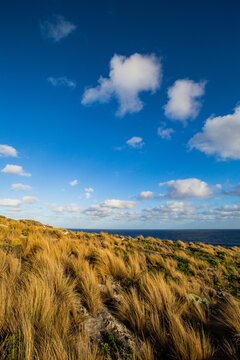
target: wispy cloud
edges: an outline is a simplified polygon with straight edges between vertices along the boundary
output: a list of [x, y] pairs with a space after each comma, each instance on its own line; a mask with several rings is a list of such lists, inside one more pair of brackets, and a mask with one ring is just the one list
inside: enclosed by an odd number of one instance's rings
[[228, 190], [222, 190], [222, 195], [240, 196], [240, 183], [236, 184], [238, 185], [230, 185], [230, 188], [232, 189]]
[[0, 206], [9, 207], [17, 207], [21, 204], [21, 200], [15, 199], [0, 199]]
[[142, 191], [138, 196], [139, 200], [145, 200], [153, 198], [155, 195], [155, 193], [151, 191]]
[[130, 146], [130, 147], [137, 148], [142, 148], [144, 144], [143, 139], [140, 137], [134, 136], [136, 137], [133, 137], [126, 141], [126, 144]]
[[159, 127], [157, 131], [158, 135], [163, 139], [165, 139], [170, 140], [171, 138], [171, 134], [175, 132], [174, 131], [172, 128], [167, 128]]
[[24, 191], [28, 191], [32, 189], [33, 188], [29, 185], [27, 185], [19, 183], [17, 184], [12, 184], [11, 189], [13, 191], [18, 191], [16, 190]]
[[91, 192], [90, 193], [94, 192], [94, 189], [90, 187], [89, 188], [85, 188], [86, 193], [87, 192]]
[[74, 180], [69, 182], [70, 186], [76, 186], [78, 184], [78, 180], [76, 179]]
[[128, 201], [116, 199], [108, 199], [99, 204], [92, 205], [82, 211], [85, 215], [89, 216], [95, 219], [99, 219], [114, 216], [112, 215], [122, 216], [126, 215], [126, 209], [131, 209], [137, 205], [138, 203], [135, 201]]
[[62, 77], [50, 77], [49, 76], [48, 81], [52, 86], [57, 87], [68, 87], [72, 89], [74, 89], [76, 86], [76, 82], [67, 78], [66, 76]]
[[226, 116], [211, 117], [206, 121], [202, 131], [193, 136], [193, 137], [189, 142], [190, 149], [195, 148], [208, 155], [217, 155], [221, 160], [232, 159], [240, 159], [240, 106], [237, 106], [233, 114], [225, 115]]
[[8, 198], [4, 199], [0, 199], [0, 206], [6, 207], [10, 207], [17, 208], [21, 206], [19, 205], [26, 204], [33, 204], [40, 201], [38, 198], [31, 196], [25, 196], [21, 198], [23, 199], [10, 199]]
[[111, 217], [113, 215], [119, 214], [119, 209], [114, 209], [101, 206], [101, 204], [95, 204], [97, 205], [92, 205], [87, 208], [83, 210], [83, 214], [92, 218], [96, 220], [99, 219], [107, 217]]
[[206, 81], [204, 81], [197, 83], [192, 80], [186, 79], [182, 79], [176, 81], [172, 86], [168, 88], [168, 95], [169, 101], [164, 107], [165, 111], [165, 115], [169, 118], [174, 120], [178, 120], [182, 122], [186, 125], [187, 119], [195, 119], [199, 112], [201, 107], [201, 103], [200, 99], [204, 94], [205, 89]]
[[114, 97], [116, 98], [119, 104], [119, 108], [116, 114], [119, 116], [123, 116], [127, 113], [133, 113], [138, 112], [143, 108], [143, 104], [139, 97], [139, 94], [144, 91], [148, 91], [155, 92], [160, 86], [162, 74], [162, 69], [160, 61], [155, 55], [143, 55], [136, 53], [129, 57], [118, 55], [114, 55], [110, 62], [110, 67], [109, 78], [100, 77], [98, 81], [99, 85], [97, 87], [88, 89], [83, 93], [82, 104], [87, 105], [96, 102], [103, 103], [107, 103]]
[[167, 196], [165, 195], [160, 193], [160, 194], [150, 191], [142, 191], [137, 197], [138, 200], [142, 201], [151, 199], [158, 200], [164, 199]]
[[85, 198], [88, 199], [92, 196], [91, 195], [94, 191], [94, 189], [90, 187], [89, 188], [85, 188]]
[[169, 223], [173, 221], [191, 221], [197, 217], [197, 213], [196, 209], [191, 202], [168, 201], [164, 204], [156, 207], [143, 209], [142, 211], [127, 211], [121, 208], [111, 208], [103, 206], [104, 203], [93, 205], [86, 209], [82, 213], [94, 220], [100, 220], [104, 218], [111, 218], [117, 221], [129, 221], [131, 220], [139, 222], [150, 223], [154, 222]]
[[116, 199], [108, 199], [110, 200], [106, 200], [100, 204], [103, 207], [115, 208], [122, 209], [130, 209], [136, 206], [138, 203], [134, 201], [128, 201]]
[[40, 201], [37, 197], [29, 196], [24, 196], [22, 199], [22, 203], [33, 204]]
[[29, 173], [24, 172], [23, 168], [21, 167], [23, 166], [14, 165], [10, 165], [8, 164], [0, 171], [7, 174], [23, 176], [31, 176], [31, 174]]
[[217, 208], [209, 209], [205, 211], [205, 215], [210, 216], [212, 216], [214, 220], [227, 220], [229, 221], [231, 219], [240, 219], [240, 206], [236, 204], [230, 205], [226, 204]]
[[75, 203], [71, 203], [67, 205], [58, 205], [54, 203], [50, 203], [49, 205], [48, 203], [48, 208], [55, 213], [68, 213], [81, 212], [81, 210], [77, 204]]
[[47, 20], [41, 23], [40, 25], [43, 36], [51, 39], [55, 42], [58, 42], [64, 38], [65, 38], [71, 34], [77, 27], [77, 26], [72, 23], [71, 22], [66, 20], [63, 16], [59, 15], [55, 15], [51, 21]]
[[180, 201], [168, 201], [164, 204], [153, 208], [148, 208], [143, 210], [141, 217], [141, 221], [147, 222], [151, 222], [158, 221], [156, 222], [166, 223], [174, 221], [187, 221], [195, 219], [197, 214], [195, 208], [192, 203], [188, 202], [187, 203]]
[[0, 145], [0, 157], [16, 157], [18, 156], [17, 151], [14, 147], [7, 145]]

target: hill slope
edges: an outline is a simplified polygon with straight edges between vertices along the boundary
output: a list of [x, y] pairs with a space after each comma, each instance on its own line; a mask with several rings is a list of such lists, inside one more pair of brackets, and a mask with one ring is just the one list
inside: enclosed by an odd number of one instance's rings
[[46, 226], [34, 221], [24, 220], [15, 221], [0, 216], [0, 359], [55, 360], [74, 359], [178, 359], [183, 360], [238, 359], [240, 355], [240, 288], [240, 249], [236, 247], [232, 248], [214, 247], [209, 245], [178, 242], [143, 237], [133, 238], [115, 235], [74, 232]]

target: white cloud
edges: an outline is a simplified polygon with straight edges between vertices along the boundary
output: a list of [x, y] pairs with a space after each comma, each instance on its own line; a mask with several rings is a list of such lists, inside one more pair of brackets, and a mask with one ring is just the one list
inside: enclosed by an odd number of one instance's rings
[[50, 203], [52, 204], [48, 204], [48, 208], [52, 211], [58, 213], [63, 213], [65, 211], [65, 207], [61, 205], [58, 205], [54, 203]]
[[72, 212], [77, 212], [81, 211], [81, 210], [77, 204], [75, 203], [70, 203], [70, 204], [66, 206], [66, 211], [71, 213]]
[[126, 141], [126, 144], [134, 148], [142, 148], [144, 144], [143, 139], [140, 137], [134, 137], [130, 138], [130, 139]]
[[11, 189], [13, 191], [17, 190], [26, 191], [31, 190], [32, 188], [31, 186], [19, 183], [20, 184], [12, 184]]
[[0, 157], [17, 157], [18, 153], [17, 155], [17, 151], [14, 147], [7, 145], [0, 145]]
[[143, 104], [139, 97], [140, 92], [145, 91], [155, 92], [160, 86], [162, 74], [162, 69], [160, 61], [155, 55], [143, 55], [136, 53], [129, 57], [117, 55], [114, 55], [110, 62], [110, 69], [109, 78], [100, 77], [98, 81], [99, 85], [97, 87], [88, 89], [83, 93], [82, 104], [86, 105], [97, 101], [101, 103], [105, 103], [109, 102], [111, 98], [115, 97], [119, 103], [119, 107], [117, 113], [118, 116], [122, 116], [128, 113], [138, 112], [143, 108]]
[[57, 77], [59, 78], [50, 77], [49, 76], [48, 81], [52, 86], [57, 87], [67, 87], [72, 88], [72, 89], [76, 87], [76, 82], [72, 80], [71, 80], [64, 76], [65, 77]]
[[188, 178], [190, 179], [178, 180], [173, 180], [159, 184], [159, 186], [163, 186], [166, 185], [168, 189], [168, 192], [167, 197], [174, 199], [185, 199], [193, 197], [197, 199], [203, 199], [211, 196], [212, 192], [207, 183], [196, 178]]
[[22, 166], [15, 165], [11, 165], [7, 164], [4, 169], [1, 170], [1, 172], [8, 174], [18, 175], [23, 176], [31, 176], [31, 174], [29, 173], [25, 173], [23, 170]]
[[170, 140], [171, 138], [171, 134], [175, 132], [174, 131], [172, 128], [167, 128], [165, 129], [161, 127], [159, 127], [157, 131], [159, 136], [163, 139], [165, 139]]
[[150, 191], [142, 191], [138, 196], [139, 199], [142, 200], [146, 200], [154, 197], [155, 196], [154, 192]]
[[194, 119], [198, 114], [201, 107], [201, 103], [199, 99], [204, 93], [206, 82], [204, 81], [197, 83], [192, 80], [186, 79], [176, 80], [172, 87], [168, 87], [168, 95], [169, 101], [164, 107], [166, 116], [171, 119], [181, 121], [186, 125], [186, 120], [190, 118]]
[[37, 198], [32, 196], [26, 196], [22, 197], [22, 203], [26, 203], [31, 204], [41, 201]]
[[90, 192], [90, 193], [94, 192], [94, 189], [90, 187], [91, 188], [85, 188], [85, 192]]
[[23, 196], [21, 200], [17, 199], [0, 199], [0, 206], [10, 207], [15, 209], [15, 211], [19, 211], [19, 206], [23, 204], [33, 204], [40, 201], [38, 198], [31, 196]]
[[233, 205], [223, 205], [222, 207], [218, 208], [217, 209], [217, 210], [221, 210], [229, 212], [229, 211], [233, 212], [231, 211], [240, 211], [240, 206], [235, 204]]
[[196, 210], [194, 206], [190, 203], [181, 202], [175, 201], [168, 201], [163, 205], [161, 205], [157, 207], [144, 209], [142, 215], [141, 220], [145, 222], [152, 221], [170, 222], [174, 221], [185, 220], [190, 220], [195, 218], [196, 216]]
[[125, 209], [130, 209], [136, 206], [138, 203], [134, 201], [126, 201], [115, 199], [108, 199], [110, 200], [106, 200], [99, 204], [92, 205], [82, 211], [85, 215], [89, 216], [95, 219], [98, 219], [113, 216], [113, 215], [122, 217], [126, 215], [126, 213]]
[[106, 200], [100, 204], [101, 206], [106, 207], [122, 209], [130, 209], [136, 206], [137, 204], [137, 202], [133, 201], [127, 201], [115, 199], [108, 199], [110, 200]]
[[4, 211], [5, 215], [14, 216], [17, 214], [20, 215], [18, 214], [22, 212], [22, 211], [21, 207], [7, 207]]
[[94, 192], [94, 189], [90, 187], [91, 188], [85, 188], [85, 195], [84, 195], [86, 199], [89, 199], [90, 198], [92, 193]]
[[[215, 222], [231, 220], [236, 221], [240, 218], [240, 206], [235, 204], [233, 205], [226, 205], [216, 208], [211, 208], [211, 204], [203, 204], [196, 207], [192, 202], [186, 201], [169, 200], [159, 206], [146, 208], [139, 211], [130, 210], [130, 208], [138, 204], [137, 202], [133, 205], [129, 205], [127, 201], [111, 199], [112, 200], [106, 200], [101, 203], [92, 205], [84, 209], [79, 208], [77, 204], [73, 203], [66, 205], [48, 204], [49, 209], [54, 213], [47, 216], [55, 216], [57, 218], [66, 220], [71, 218], [79, 221], [79, 218], [84, 219], [82, 216], [84, 215], [90, 219], [90, 221], [103, 221], [103, 219], [109, 218], [112, 224], [119, 222], [133, 221], [139, 224], [142, 223], [151, 224], [155, 223], [164, 226], [174, 225], [180, 222], [189, 224], [190, 222], [199, 226], [199, 224], [207, 224], [210, 222]], [[11, 209], [18, 209], [13, 202]]]
[[83, 213], [87, 216], [89, 216], [95, 219], [99, 219], [111, 216], [117, 214], [119, 214], [119, 209], [115, 209], [104, 207], [103, 208], [102, 204], [95, 204], [97, 205], [92, 205], [89, 207], [83, 210]]
[[224, 190], [223, 189], [222, 194], [225, 195], [240, 196], [240, 183], [236, 184], [238, 185], [230, 185], [231, 190]]
[[48, 208], [55, 213], [59, 213], [59, 214], [67, 212], [70, 213], [76, 212], [80, 212], [81, 210], [77, 204], [75, 203], [71, 203], [67, 205], [58, 205], [54, 203], [50, 203], [49, 205], [48, 203]]
[[41, 25], [42, 34], [46, 37], [51, 39], [55, 42], [59, 42], [61, 39], [65, 38], [73, 32], [77, 27], [77, 26], [70, 22], [64, 19], [64, 17], [59, 15], [55, 15], [52, 21], [44, 21]]
[[99, 203], [101, 204], [92, 205], [86, 209], [82, 211], [85, 215], [90, 217], [95, 220], [99, 220], [103, 218], [110, 217], [117, 221], [121, 220], [128, 221], [132, 220], [137, 218], [140, 214], [139, 212], [130, 211], [126, 211], [126, 207], [125, 206], [123, 207], [125, 208], [112, 206], [113, 204], [109, 207], [104, 204], [105, 203]]
[[76, 186], [78, 184], [78, 180], [74, 179], [76, 180], [74, 180], [68, 183], [72, 186]]
[[15, 199], [0, 199], [0, 206], [13, 207], [17, 207], [21, 204], [21, 200]]
[[217, 219], [221, 218], [223, 219], [236, 218], [240, 218], [240, 206], [236, 204], [232, 205], [224, 205], [220, 207], [214, 209], [210, 209], [204, 214], [209, 215], [215, 215]]
[[189, 142], [190, 148], [195, 148], [203, 152], [208, 155], [217, 155], [219, 158], [224, 160], [229, 159], [240, 159], [240, 106], [237, 106], [233, 114], [223, 116], [213, 117], [208, 118], [201, 132], [197, 133]]

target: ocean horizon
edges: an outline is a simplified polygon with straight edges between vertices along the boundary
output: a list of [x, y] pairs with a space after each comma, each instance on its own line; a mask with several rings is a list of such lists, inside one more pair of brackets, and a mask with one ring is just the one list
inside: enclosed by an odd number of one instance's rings
[[80, 229], [68, 229], [74, 231], [80, 231], [92, 233], [96, 233], [105, 232], [109, 234], [116, 234], [124, 236], [129, 236], [134, 238], [141, 235], [145, 237], [151, 237], [171, 240], [175, 241], [180, 240], [184, 242], [191, 242], [196, 243], [200, 242], [205, 244], [209, 244], [217, 246], [225, 246], [227, 247], [240, 246], [240, 229], [176, 229], [172, 230], [164, 229], [84, 229], [78, 228]]

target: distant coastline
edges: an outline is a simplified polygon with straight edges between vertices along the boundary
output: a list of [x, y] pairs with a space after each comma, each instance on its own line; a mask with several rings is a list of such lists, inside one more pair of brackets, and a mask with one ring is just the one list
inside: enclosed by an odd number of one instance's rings
[[74, 231], [82, 231], [92, 233], [96, 233], [105, 232], [111, 234], [117, 234], [125, 236], [136, 237], [141, 235], [145, 237], [151, 237], [171, 240], [176, 241], [180, 240], [184, 242], [200, 242], [206, 244], [210, 244], [216, 246], [225, 246], [227, 247], [240, 246], [240, 229], [197, 229], [175, 230], [141, 229], [82, 229], [68, 229]]

